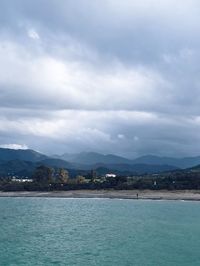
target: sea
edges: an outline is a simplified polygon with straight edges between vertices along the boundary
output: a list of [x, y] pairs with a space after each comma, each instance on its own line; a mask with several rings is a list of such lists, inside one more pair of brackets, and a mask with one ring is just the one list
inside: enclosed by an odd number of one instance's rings
[[17, 265], [32, 266], [42, 265], [91, 266], [192, 266], [200, 265], [200, 202], [172, 201], [130, 200], [106, 199], [74, 199], [52, 198], [0, 198], [0, 266], [13, 266]]

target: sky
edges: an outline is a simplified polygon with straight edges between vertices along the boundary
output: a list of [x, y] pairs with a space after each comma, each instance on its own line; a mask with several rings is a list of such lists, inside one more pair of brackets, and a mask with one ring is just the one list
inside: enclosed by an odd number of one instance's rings
[[106, 154], [113, 153], [132, 158], [147, 154], [179, 157], [200, 155], [200, 2], [196, 0], [129, 0], [123, 1], [117, 0], [0, 0], [0, 147], [30, 149], [49, 154], [75, 153], [85, 151], [93, 151]]

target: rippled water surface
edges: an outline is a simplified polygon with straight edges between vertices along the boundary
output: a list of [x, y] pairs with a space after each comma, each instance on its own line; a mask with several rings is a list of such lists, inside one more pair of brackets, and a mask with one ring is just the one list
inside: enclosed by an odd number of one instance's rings
[[119, 200], [99, 199], [70, 199], [38, 198], [0, 198], [0, 266], [13, 265], [66, 265], [91, 266], [95, 265], [102, 266], [124, 266], [128, 265], [139, 266], [187, 266], [200, 265], [200, 203], [196, 202], [160, 201]]

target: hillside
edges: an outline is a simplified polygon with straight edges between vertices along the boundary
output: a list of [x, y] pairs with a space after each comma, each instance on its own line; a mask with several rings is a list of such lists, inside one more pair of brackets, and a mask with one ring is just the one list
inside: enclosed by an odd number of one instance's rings
[[56, 155], [53, 157], [65, 160], [72, 163], [85, 165], [106, 164], [104, 165], [111, 164], [121, 164], [136, 165], [140, 164], [147, 165], [155, 165], [159, 166], [164, 165], [171, 166], [177, 168], [181, 168], [183, 169], [192, 167], [196, 165], [200, 164], [200, 156], [192, 157], [177, 158], [169, 157], [163, 157], [152, 155], [148, 155], [142, 156], [132, 160], [121, 156], [119, 156], [112, 154], [108, 154], [106, 155], [98, 153], [92, 152], [81, 152], [83, 153], [72, 154], [66, 153], [62, 155]]
[[133, 163], [140, 164], [158, 165], [171, 165], [180, 168], [184, 169], [185, 168], [189, 168], [197, 165], [200, 164], [200, 156], [192, 157], [178, 158], [166, 157], [162, 157], [151, 155], [146, 155], [133, 160]]
[[18, 150], [10, 149], [0, 148], [0, 162], [1, 160], [3, 161], [20, 160], [35, 162], [47, 159], [49, 157], [33, 150], [28, 149], [26, 150]]
[[[0, 175], [4, 176], [11, 173], [21, 176], [30, 176], [36, 167], [40, 165], [44, 165], [55, 168], [65, 168], [74, 176], [78, 173], [89, 173], [92, 169], [97, 171], [100, 175], [109, 172], [113, 172], [119, 175], [134, 175], [151, 174], [165, 172], [170, 172], [175, 170], [186, 169], [186, 171], [197, 171], [199, 166], [195, 168], [196, 165], [200, 165], [200, 157], [191, 157], [176, 159], [178, 158], [162, 157], [150, 155], [140, 157], [136, 159], [132, 160], [119, 156], [111, 154], [106, 155], [92, 152], [84, 152], [77, 154], [65, 154], [61, 156], [54, 156], [57, 158], [53, 158], [32, 150], [16, 150], [0, 148]], [[193, 168], [193, 170], [187, 170]]]
[[132, 164], [132, 161], [126, 158], [119, 156], [111, 154], [106, 155], [98, 153], [92, 152], [81, 152], [83, 153], [73, 154], [68, 154], [66, 153], [60, 156], [55, 156], [58, 158], [71, 162], [79, 164], [83, 164], [90, 165], [99, 163], [108, 164]]

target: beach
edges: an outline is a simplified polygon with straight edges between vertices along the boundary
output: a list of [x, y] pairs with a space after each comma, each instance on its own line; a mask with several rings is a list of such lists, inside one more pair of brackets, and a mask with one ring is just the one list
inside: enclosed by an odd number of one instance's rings
[[59, 198], [100, 198], [121, 199], [137, 199], [148, 200], [146, 199], [155, 200], [187, 200], [200, 201], [200, 190], [172, 190], [174, 191], [161, 190], [157, 191], [153, 190], [74, 190], [70, 191], [61, 191], [39, 192], [31, 192], [27, 191], [19, 192], [0, 192], [0, 197], [36, 197]]

